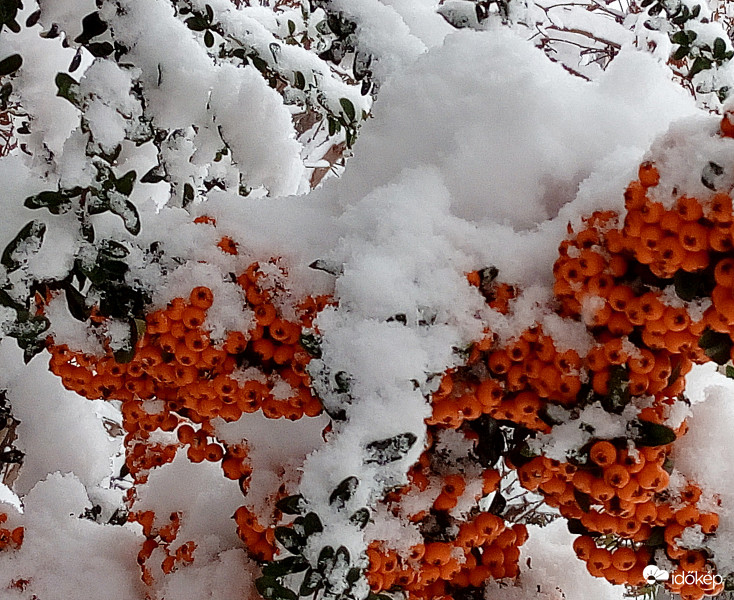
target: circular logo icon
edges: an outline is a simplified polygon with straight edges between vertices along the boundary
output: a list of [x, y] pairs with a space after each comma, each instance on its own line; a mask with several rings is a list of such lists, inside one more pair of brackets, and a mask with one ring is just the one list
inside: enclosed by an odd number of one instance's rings
[[655, 565], [647, 565], [643, 571], [643, 575], [649, 584], [658, 583], [666, 581], [669, 579], [669, 574], [666, 570], [661, 569]]

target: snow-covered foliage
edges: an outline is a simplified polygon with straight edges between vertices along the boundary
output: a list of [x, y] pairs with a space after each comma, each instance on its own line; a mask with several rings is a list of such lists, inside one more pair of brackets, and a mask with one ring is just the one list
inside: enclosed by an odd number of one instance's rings
[[[27, 599], [228, 600], [495, 598], [608, 599], [664, 593], [642, 574], [648, 562], [670, 572], [716, 573], [734, 589], [734, 499], [730, 432], [734, 277], [730, 272], [734, 159], [732, 6], [724, 1], [558, 2], [506, 0], [0, 0], [0, 168], [4, 210], [0, 233], [0, 419], [1, 430], [0, 597]], [[692, 599], [725, 587], [676, 586], [674, 576], [666, 589]]]

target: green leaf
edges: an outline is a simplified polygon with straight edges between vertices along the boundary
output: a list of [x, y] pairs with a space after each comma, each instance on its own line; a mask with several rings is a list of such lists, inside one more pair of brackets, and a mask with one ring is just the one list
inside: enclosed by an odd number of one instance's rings
[[334, 505], [338, 509], [343, 508], [350, 499], [351, 499], [359, 484], [359, 480], [355, 476], [351, 476], [344, 479], [333, 491], [330, 496], [329, 501], [330, 505]]
[[286, 588], [282, 585], [273, 577], [262, 576], [255, 581], [257, 591], [267, 600], [297, 600], [298, 596], [293, 591]]
[[268, 563], [262, 570], [262, 576], [279, 578], [285, 575], [304, 571], [309, 568], [309, 563], [302, 556], [291, 556], [281, 560]]
[[591, 498], [588, 494], [584, 493], [577, 489], [574, 489], [574, 497], [577, 505], [583, 512], [588, 513], [590, 509], [591, 505]]
[[711, 60], [702, 56], [698, 56], [694, 61], [689, 71], [689, 78], [693, 78], [697, 74], [705, 70], [710, 69], [712, 64]]
[[726, 377], [734, 379], [734, 367], [730, 365], [727, 365], [725, 371]]
[[310, 356], [314, 358], [321, 358], [322, 353], [321, 350], [321, 337], [313, 333], [302, 333], [299, 339], [299, 343]]
[[291, 36], [295, 33], [296, 29], [296, 25], [294, 21], [290, 19], [287, 22], [288, 31]]
[[295, 71], [294, 76], [294, 87], [302, 90], [305, 88], [306, 84], [305, 78], [302, 72], [298, 71]]
[[714, 42], [713, 47], [713, 55], [715, 59], [724, 60], [726, 53], [726, 45], [725, 41], [721, 38], [717, 37]]
[[0, 259], [0, 263], [10, 272], [17, 270], [23, 264], [13, 256], [22, 246], [33, 242], [40, 248], [43, 241], [46, 230], [46, 225], [39, 221], [34, 220], [26, 224], [15, 237], [6, 247]]
[[340, 98], [340, 103], [345, 114], [350, 121], [354, 121], [356, 115], [355, 108], [352, 102], [347, 98]]
[[0, 76], [3, 76], [11, 74], [18, 70], [22, 66], [23, 60], [20, 54], [13, 54], [0, 61]]
[[84, 322], [88, 319], [91, 313], [91, 309], [86, 304], [86, 300], [79, 290], [78, 290], [69, 284], [64, 287], [67, 304], [70, 313], [76, 320]]
[[212, 30], [207, 29], [204, 35], [204, 41], [206, 48], [210, 48], [214, 45], [215, 41], [214, 37], [211, 31]]
[[731, 357], [730, 353], [732, 345], [732, 341], [728, 334], [716, 332], [710, 329], [706, 329], [699, 339], [698, 344], [709, 358], [720, 365], [726, 364]]
[[669, 444], [676, 440], [675, 432], [670, 428], [660, 424], [639, 420], [638, 423], [638, 434], [635, 439], [637, 446], [650, 447], [665, 445]]
[[310, 568], [303, 577], [299, 591], [299, 596], [308, 596], [313, 594], [323, 586], [323, 576], [316, 570]]
[[350, 516], [350, 522], [355, 525], [360, 529], [364, 529], [368, 523], [370, 518], [370, 511], [365, 507], [359, 509], [354, 513]]
[[366, 448], [368, 456], [365, 461], [367, 463], [376, 463], [380, 465], [384, 465], [402, 459], [414, 445], [417, 440], [417, 436], [410, 432], [406, 432], [387, 439], [375, 441], [368, 444]]
[[629, 390], [629, 381], [626, 369], [622, 365], [617, 365], [610, 368], [609, 393], [602, 400], [602, 406], [609, 412], [616, 413], [620, 413], [630, 401], [631, 397]]
[[137, 235], [141, 229], [141, 225], [139, 215], [136, 207], [131, 201], [126, 200], [122, 203], [110, 203], [110, 211], [120, 216], [127, 231], [133, 235]]
[[686, 31], [680, 30], [669, 36], [672, 43], [682, 45], [688, 45], [688, 36]]
[[61, 72], [56, 75], [55, 82], [57, 89], [57, 96], [67, 99], [70, 102], [75, 105], [79, 102], [78, 91], [79, 87], [79, 83], [66, 73]]
[[125, 259], [129, 254], [129, 250], [122, 244], [113, 240], [108, 239], [100, 241], [99, 253], [111, 259]]
[[212, 7], [208, 4], [205, 5], [206, 16], [208, 23], [212, 23], [214, 19], [214, 13]]
[[91, 39], [104, 33], [108, 29], [108, 25], [100, 17], [99, 12], [95, 12], [87, 15], [82, 19], [82, 32], [74, 41], [80, 44], [87, 44]]
[[299, 494], [293, 495], [283, 498], [276, 503], [276, 508], [285, 514], [292, 515], [299, 515], [303, 513], [304, 509], [305, 501], [302, 495]]
[[106, 42], [101, 42], [91, 43], [86, 46], [86, 49], [95, 57], [105, 58], [114, 52], [114, 46], [110, 42], [104, 41]]
[[345, 578], [348, 584], [352, 585], [358, 581], [360, 577], [362, 572], [360, 568], [354, 567], [348, 570], [348, 572]]
[[300, 554], [302, 551], [305, 544], [305, 539], [297, 534], [290, 527], [276, 527], [274, 533], [275, 537], [287, 550], [293, 554]]
[[672, 59], [678, 61], [682, 60], [689, 55], [690, 51], [690, 47], [686, 45], [681, 45], [676, 49], [672, 55]]
[[333, 568], [335, 560], [335, 552], [333, 546], [324, 546], [320, 552], [317, 562], [317, 568], [320, 573], [324, 573], [331, 570]]
[[315, 533], [319, 533], [323, 531], [323, 526], [321, 520], [315, 512], [310, 512], [304, 516], [303, 527], [305, 536], [308, 537]]
[[33, 196], [28, 197], [24, 202], [24, 207], [31, 209], [47, 208], [53, 214], [60, 214], [68, 211], [71, 207], [70, 199], [62, 192], [58, 191], [45, 191]]
[[128, 197], [132, 192], [137, 175], [135, 170], [131, 170], [121, 177], [121, 178], [114, 180], [113, 184], [116, 190], [120, 193]]
[[209, 24], [201, 15], [195, 15], [185, 20], [185, 23], [191, 31], [203, 31], [207, 29]]

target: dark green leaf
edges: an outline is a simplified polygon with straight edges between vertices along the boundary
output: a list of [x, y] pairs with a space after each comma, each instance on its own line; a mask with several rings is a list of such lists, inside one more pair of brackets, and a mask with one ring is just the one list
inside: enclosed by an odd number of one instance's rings
[[359, 480], [354, 476], [350, 476], [343, 480], [332, 492], [329, 499], [329, 503], [337, 507], [337, 509], [343, 508], [350, 499], [351, 499], [359, 484]]
[[137, 175], [135, 170], [131, 170], [121, 177], [121, 178], [114, 180], [114, 186], [117, 191], [125, 196], [129, 196], [132, 192]]
[[68, 211], [71, 207], [70, 199], [62, 192], [58, 191], [45, 191], [33, 196], [28, 197], [24, 202], [24, 207], [31, 209], [47, 208], [53, 214], [60, 214]]
[[184, 208], [190, 204], [194, 199], [194, 189], [192, 185], [185, 182], [183, 190], [183, 206]]
[[305, 78], [302, 72], [298, 71], [295, 71], [294, 80], [294, 87], [302, 90], [305, 88], [306, 84]]
[[653, 528], [651, 533], [645, 542], [648, 547], [652, 547], [665, 546], [665, 527], [659, 526]]
[[335, 552], [333, 547], [329, 546], [324, 546], [320, 552], [317, 563], [317, 568], [320, 573], [325, 573], [333, 568], [335, 560]]
[[588, 494], [584, 493], [577, 489], [574, 489], [574, 498], [578, 507], [584, 512], [587, 513], [589, 512], [591, 505], [591, 498]]
[[376, 463], [380, 465], [384, 465], [401, 459], [406, 455], [413, 446], [417, 440], [417, 436], [410, 432], [406, 432], [387, 439], [375, 441], [368, 444], [366, 448], [368, 456], [365, 461], [367, 463]]
[[726, 368], [726, 377], [734, 379], [734, 367], [730, 366], [732, 365], [727, 365]]
[[55, 79], [55, 83], [57, 87], [57, 96], [67, 99], [71, 103], [76, 105], [79, 100], [78, 91], [79, 83], [66, 73], [58, 73]]
[[212, 23], [214, 19], [214, 13], [212, 7], [208, 4], [205, 5], [206, 16], [208, 23]]
[[256, 590], [267, 600], [297, 600], [298, 596], [293, 591], [286, 588], [282, 585], [273, 577], [262, 576], [256, 580]]
[[297, 534], [290, 527], [276, 527], [275, 532], [274, 530], [275, 537], [287, 550], [294, 554], [300, 554], [305, 544], [305, 539]]
[[208, 25], [206, 21], [201, 15], [195, 15], [186, 19], [185, 24], [193, 31], [203, 31], [207, 29]]
[[24, 245], [34, 242], [39, 248], [42, 243], [46, 230], [46, 225], [39, 221], [34, 220], [26, 224], [15, 237], [6, 247], [0, 259], [0, 263], [10, 272], [16, 270], [21, 266], [21, 262], [16, 259], [13, 255]]
[[204, 42], [206, 47], [211, 48], [214, 44], [215, 40], [211, 30], [207, 29], [204, 35]]
[[354, 513], [350, 516], [350, 522], [355, 525], [359, 528], [364, 529], [368, 523], [370, 518], [370, 511], [365, 507], [359, 509]]
[[716, 163], [709, 161], [707, 165], [702, 169], [701, 181], [704, 186], [713, 191], [716, 191], [715, 179], [723, 174], [724, 171], [722, 167]]
[[11, 296], [4, 290], [0, 288], [0, 306], [5, 306], [5, 307], [14, 309], [17, 311], [24, 310], [21, 304], [11, 298]]
[[65, 285], [65, 295], [69, 311], [73, 318], [82, 322], [87, 320], [91, 313], [91, 309], [87, 306], [85, 297], [75, 288], [71, 285]]
[[130, 234], [137, 235], [140, 231], [141, 227], [139, 215], [136, 207], [131, 201], [127, 200], [119, 205], [113, 202], [110, 206], [110, 210], [122, 218], [125, 227]]
[[309, 563], [302, 556], [291, 556], [281, 560], [268, 563], [262, 570], [262, 576], [279, 578], [289, 574], [301, 572], [309, 568]]
[[101, 241], [100, 245], [99, 252], [105, 256], [114, 259], [125, 259], [129, 254], [129, 250], [122, 244], [113, 240], [108, 239]]
[[276, 508], [285, 514], [292, 515], [298, 515], [303, 514], [305, 502], [302, 495], [298, 494], [299, 495], [293, 495], [283, 498], [276, 503]]
[[681, 45], [688, 45], [688, 40], [687, 31], [679, 30], [670, 36], [671, 42]]
[[346, 580], [348, 584], [352, 585], [358, 581], [361, 575], [362, 570], [356, 567], [352, 567], [348, 572], [346, 576]]
[[319, 517], [315, 512], [310, 512], [305, 515], [303, 524], [304, 532], [306, 537], [313, 535], [314, 533], [318, 533], [323, 531], [323, 526]]
[[16, 71], [22, 66], [23, 60], [20, 54], [13, 54], [0, 61], [0, 76], [3, 76], [11, 74]]
[[704, 70], [711, 68], [711, 60], [702, 56], [698, 56], [694, 61], [689, 71], [689, 78], [693, 78], [697, 74]]
[[344, 112], [347, 117], [349, 121], [354, 121], [356, 115], [355, 108], [352, 102], [347, 98], [340, 98], [340, 103]]
[[102, 34], [108, 29], [108, 25], [100, 17], [99, 12], [95, 12], [85, 16], [82, 20], [82, 32], [74, 41], [80, 44], [86, 44], [93, 38]]
[[25, 364], [27, 364], [37, 355], [45, 349], [45, 342], [42, 340], [33, 340], [26, 342], [18, 342], [19, 346], [23, 349], [23, 359]]
[[689, 55], [690, 51], [690, 47], [686, 46], [687, 45], [682, 45], [677, 48], [674, 52], [672, 56], [673, 60], [679, 61], [683, 59]]
[[631, 397], [629, 390], [629, 381], [626, 369], [620, 365], [615, 365], [610, 369], [609, 388], [609, 393], [601, 401], [603, 407], [609, 412], [616, 413], [620, 413], [629, 402]]
[[314, 358], [320, 358], [322, 354], [321, 351], [321, 337], [312, 333], [302, 333], [299, 339], [299, 343], [310, 356]]
[[86, 49], [95, 57], [105, 58], [114, 52], [114, 47], [111, 43], [104, 41], [106, 42], [101, 42], [91, 43], [86, 46]]
[[312, 568], [310, 568], [306, 573], [302, 581], [299, 591], [299, 596], [308, 596], [313, 594], [323, 586], [323, 576], [317, 571]]
[[672, 443], [676, 438], [675, 432], [669, 427], [659, 424], [641, 420], [638, 423], [638, 434], [635, 441], [638, 446], [646, 446], [648, 447], [666, 445]]
[[726, 45], [725, 41], [721, 38], [717, 37], [714, 42], [713, 49], [713, 54], [714, 58], [721, 60], [725, 59], [726, 49]]
[[335, 556], [335, 564], [338, 565], [340, 564], [347, 565], [350, 563], [350, 554], [348, 549], [344, 546], [340, 546], [337, 550]]
[[728, 334], [716, 332], [710, 329], [706, 329], [699, 339], [698, 344], [709, 358], [718, 364], [722, 365], [727, 363], [731, 357], [730, 352], [732, 345], [732, 341]]

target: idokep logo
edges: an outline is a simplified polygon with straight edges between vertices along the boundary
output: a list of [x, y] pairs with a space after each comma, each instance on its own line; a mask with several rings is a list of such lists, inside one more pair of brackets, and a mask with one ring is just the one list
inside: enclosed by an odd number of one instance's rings
[[671, 575], [666, 571], [654, 565], [648, 565], [643, 571], [643, 575], [649, 584], [662, 583], [670, 580], [670, 583], [675, 586], [686, 585], [711, 586], [723, 583], [723, 579], [721, 575], [708, 572], [676, 572]]
[[647, 565], [643, 571], [643, 575], [649, 584], [660, 583], [667, 581], [669, 578], [669, 574], [666, 570], [661, 569], [655, 565]]

